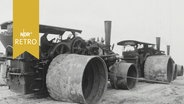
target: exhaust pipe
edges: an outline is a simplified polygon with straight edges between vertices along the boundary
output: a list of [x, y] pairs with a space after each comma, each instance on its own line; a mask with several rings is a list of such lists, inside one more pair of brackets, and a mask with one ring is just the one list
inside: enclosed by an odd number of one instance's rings
[[167, 45], [167, 55], [170, 55], [170, 45]]
[[160, 50], [160, 41], [161, 41], [160, 37], [156, 37], [156, 47], [159, 52]]
[[111, 21], [106, 21], [104, 22], [105, 24], [105, 44], [108, 48], [108, 50], [110, 50], [110, 46], [111, 34]]

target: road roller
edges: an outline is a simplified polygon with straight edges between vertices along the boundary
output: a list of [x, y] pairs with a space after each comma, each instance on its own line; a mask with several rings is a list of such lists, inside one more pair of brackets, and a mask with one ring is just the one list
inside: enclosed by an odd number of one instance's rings
[[139, 80], [143, 80], [147, 82], [169, 83], [172, 81], [173, 77], [174, 70], [173, 65], [174, 67], [174, 61], [170, 55], [169, 54], [170, 50], [170, 46], [168, 44], [167, 49], [167, 56], [164, 51], [160, 50], [160, 37], [156, 37], [156, 44], [149, 43], [137, 41], [135, 40], [126, 40], [118, 42], [118, 45], [123, 46], [122, 57], [123, 55], [123, 60], [126, 62], [133, 63], [135, 64], [138, 71], [138, 77], [140, 78], [144, 78], [145, 79], [141, 79]]
[[156, 37], [156, 45], [151, 43], [142, 42], [134, 40], [124, 40], [116, 44], [123, 46], [122, 56], [118, 54], [113, 51], [114, 45], [111, 45], [111, 21], [104, 21], [105, 33], [105, 42], [102, 37], [101, 40], [93, 38], [86, 40], [82, 39], [80, 35], [82, 31], [77, 29], [64, 28], [60, 27], [39, 24], [40, 42], [40, 57], [41, 58], [37, 59], [33, 56], [27, 52], [25, 52], [13, 60], [12, 55], [13, 55], [12, 36], [12, 28], [13, 22], [11, 21], [0, 24], [1, 28], [0, 39], [2, 43], [6, 50], [5, 55], [2, 59], [5, 60], [6, 66], [6, 82], [10, 90], [19, 93], [23, 94], [48, 95], [54, 99], [65, 102], [72, 102], [84, 104], [98, 104], [103, 96], [107, 88], [107, 84], [111, 84], [112, 88], [129, 90], [135, 87], [137, 82], [139, 78], [143, 78], [149, 82], [155, 82], [170, 83], [173, 78], [173, 72], [174, 62], [170, 55], [166, 55], [165, 52], [160, 50], [160, 37]]
[[[135, 63], [130, 62], [126, 62], [116, 53], [112, 51], [114, 46], [110, 44], [111, 36], [111, 21], [104, 21], [105, 33], [105, 42], [103, 38], [101, 40], [92, 38], [88, 40], [85, 40], [80, 37], [81, 30], [66, 28], [59, 27], [46, 25], [39, 25], [40, 40], [40, 57], [41, 58], [37, 59], [33, 56], [27, 52], [25, 52], [13, 60], [12, 56], [13, 52], [12, 39], [12, 28], [13, 22], [11, 21], [0, 24], [1, 28], [0, 39], [2, 43], [6, 50], [6, 55], [2, 58], [7, 62], [6, 73], [6, 81], [9, 88], [12, 91], [23, 94], [48, 95], [56, 100], [67, 102], [72, 102], [84, 104], [95, 104], [99, 103], [107, 87], [109, 81], [113, 87], [117, 89], [131, 89], [135, 87], [137, 81], [138, 73]], [[132, 78], [126, 77], [128, 76]]]

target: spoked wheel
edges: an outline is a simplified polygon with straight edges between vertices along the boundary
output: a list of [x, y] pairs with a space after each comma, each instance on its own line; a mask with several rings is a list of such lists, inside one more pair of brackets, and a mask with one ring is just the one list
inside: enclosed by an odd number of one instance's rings
[[82, 38], [77, 37], [73, 42], [72, 44], [71, 51], [72, 53], [81, 54], [85, 54], [86, 50], [85, 49], [85, 44], [84, 40], [80, 39]]
[[62, 44], [56, 48], [54, 56], [56, 56], [60, 54], [69, 53], [70, 51], [68, 46], [64, 44]]

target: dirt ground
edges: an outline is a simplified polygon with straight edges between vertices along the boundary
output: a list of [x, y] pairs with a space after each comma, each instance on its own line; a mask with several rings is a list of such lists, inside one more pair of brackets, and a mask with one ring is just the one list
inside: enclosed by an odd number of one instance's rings
[[[104, 95], [100, 104], [184, 104], [184, 78], [183, 76], [181, 77], [177, 77], [177, 79], [170, 84], [157, 84], [141, 82], [138, 82], [137, 87], [131, 90], [116, 90], [109, 88], [108, 89]], [[32, 96], [28, 95], [24, 96], [19, 95], [8, 90], [9, 89], [5, 86], [0, 86], [0, 104], [76, 104], [74, 103], [68, 103], [57, 101], [55, 101], [49, 97], [45, 98], [36, 98]]]

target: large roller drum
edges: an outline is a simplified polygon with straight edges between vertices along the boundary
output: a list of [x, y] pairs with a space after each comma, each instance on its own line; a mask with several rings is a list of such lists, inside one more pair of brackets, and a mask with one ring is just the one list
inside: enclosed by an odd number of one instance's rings
[[172, 80], [175, 80], [177, 77], [178, 71], [178, 67], [177, 69], [178, 65], [177, 64], [173, 64], [173, 76]]
[[49, 67], [48, 72], [46, 78], [46, 82], [49, 94], [53, 99], [62, 101], [67, 102], [71, 102], [89, 104], [97, 104], [100, 100], [102, 97], [107, 86], [108, 77], [108, 73], [107, 68], [105, 63], [100, 57], [92, 56], [88, 56], [72, 54], [61, 54], [54, 58]]
[[177, 76], [183, 76], [183, 74], [184, 70], [182, 65], [178, 65], [177, 68], [177, 72], [178, 70]]
[[169, 84], [172, 80], [173, 66], [173, 62], [171, 57], [170, 56], [162, 55], [157, 55], [153, 56], [149, 56], [146, 60], [145, 62], [144, 71], [145, 79], [147, 79], [147, 81], [155, 81], [163, 83], [167, 82], [168, 83], [169, 81]]
[[135, 87], [137, 81], [138, 73], [136, 68], [134, 64], [130, 63], [126, 63], [121, 61], [122, 62], [115, 63], [110, 69], [110, 81], [113, 88], [120, 89], [131, 89]]

